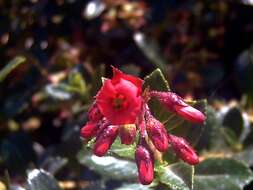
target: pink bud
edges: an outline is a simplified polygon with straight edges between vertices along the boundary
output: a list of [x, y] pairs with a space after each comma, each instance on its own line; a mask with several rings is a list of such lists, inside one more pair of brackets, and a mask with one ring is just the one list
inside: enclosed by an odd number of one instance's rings
[[191, 165], [195, 165], [199, 163], [199, 158], [197, 154], [196, 154], [194, 149], [188, 143], [184, 138], [179, 137], [172, 135], [168, 135], [169, 142], [172, 146], [174, 150], [178, 157], [182, 159], [184, 161]]
[[115, 125], [111, 125], [107, 127], [102, 131], [98, 135], [96, 139], [95, 145], [94, 145], [93, 149], [93, 153], [97, 156], [101, 157], [105, 155], [110, 148], [112, 144], [116, 138], [118, 133], [118, 127], [120, 127]]
[[149, 116], [146, 122], [146, 126], [147, 132], [149, 137], [152, 141], [157, 150], [164, 152], [168, 149], [168, 145], [167, 132], [165, 128], [161, 122], [157, 120], [152, 116]]
[[172, 92], [163, 92], [151, 91], [150, 94], [151, 96], [155, 97], [169, 110], [173, 112], [175, 112], [182, 117], [187, 120], [194, 123], [198, 123], [202, 124], [205, 120], [206, 119], [204, 114], [198, 110], [191, 106], [185, 103], [181, 97], [176, 94]]
[[133, 143], [135, 139], [136, 133], [136, 126], [133, 124], [128, 124], [120, 126], [119, 130], [119, 134], [121, 139], [121, 143], [124, 144], [129, 145]]
[[205, 120], [206, 119], [204, 114], [198, 110], [190, 106], [185, 107], [177, 106], [176, 104], [175, 108], [176, 112], [185, 119], [193, 123], [200, 123], [200, 124], [204, 122]]
[[85, 126], [83, 128], [82, 126], [81, 132], [81, 136], [84, 138], [91, 138], [95, 136], [97, 132], [99, 127], [98, 123], [92, 122], [87, 122]]
[[90, 121], [92, 121], [97, 122], [103, 118], [103, 116], [98, 107], [96, 103], [94, 103], [91, 107], [88, 112], [88, 117]]
[[147, 146], [139, 145], [138, 146], [135, 153], [135, 157], [136, 163], [137, 163], [139, 180], [141, 184], [146, 185], [150, 184], [153, 180], [154, 176], [154, 161], [152, 153], [149, 150], [149, 149], [145, 147]]

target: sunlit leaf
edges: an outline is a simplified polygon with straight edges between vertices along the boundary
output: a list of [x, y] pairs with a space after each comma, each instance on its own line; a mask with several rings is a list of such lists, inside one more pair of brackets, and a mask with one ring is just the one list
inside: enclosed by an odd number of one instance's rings
[[88, 167], [92, 170], [96, 172], [105, 178], [115, 179], [122, 180], [136, 180], [137, 178], [137, 168], [135, 163], [130, 161], [115, 158], [115, 157], [110, 156], [98, 157], [89, 153], [84, 153], [82, 150], [78, 155], [78, 159], [80, 163]]
[[241, 162], [236, 160], [230, 159], [212, 158], [214, 159], [209, 159], [205, 160], [199, 164], [195, 167], [195, 181], [194, 190], [242, 190], [244, 186], [253, 180], [253, 175], [251, 170], [245, 164]]
[[173, 164], [169, 166], [165, 167], [162, 166], [158, 168], [158, 171], [157, 171], [159, 179], [160, 182], [168, 186], [170, 189], [175, 190], [189, 190], [193, 189], [193, 181], [194, 169], [193, 167], [183, 163], [176, 163], [178, 164]]
[[58, 183], [54, 177], [49, 173], [41, 169], [33, 169], [33, 170], [28, 172], [27, 183], [27, 190], [61, 190], [61, 189], [58, 184]]

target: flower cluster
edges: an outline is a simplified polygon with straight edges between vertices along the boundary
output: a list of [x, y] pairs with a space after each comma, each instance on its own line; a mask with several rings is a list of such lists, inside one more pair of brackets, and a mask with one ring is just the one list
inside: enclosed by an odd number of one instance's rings
[[191, 122], [203, 124], [205, 117], [201, 112], [184, 102], [184, 100], [176, 94], [172, 92], [167, 92], [149, 91], [143, 95], [142, 90], [143, 80], [123, 73], [119, 70], [113, 67], [113, 75], [112, 79], [106, 79], [98, 94], [96, 95], [95, 100], [88, 113], [88, 121], [85, 126], [81, 129], [81, 136], [87, 139], [96, 138], [93, 148], [93, 153], [98, 156], [104, 156], [110, 148], [115, 139], [119, 136], [122, 144], [130, 145], [135, 142], [137, 132], [139, 133], [138, 137], [139, 137], [135, 154], [135, 158], [138, 169], [139, 181], [143, 184], [149, 184], [153, 181], [154, 175], [154, 151], [166, 152], [170, 146], [180, 159], [181, 159], [189, 164], [194, 165], [198, 163], [199, 159], [193, 148], [188, 144], [186, 140], [168, 133], [164, 125], [152, 115], [147, 103], [150, 98], [155, 98], [161, 102], [169, 111], [174, 113]]

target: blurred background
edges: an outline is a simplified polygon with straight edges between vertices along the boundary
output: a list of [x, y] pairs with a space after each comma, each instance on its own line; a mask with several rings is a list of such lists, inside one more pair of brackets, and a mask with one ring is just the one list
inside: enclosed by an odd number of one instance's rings
[[[253, 167], [252, 133], [253, 111], [253, 1], [249, 0], [139, 0], [50, 0], [0, 0], [0, 78], [0, 189], [26, 190], [77, 189], [123, 189], [122, 182], [133, 180], [126, 174], [118, 178], [112, 175], [106, 177], [94, 160], [82, 159], [86, 156], [78, 156], [82, 150], [82, 142], [79, 137], [79, 129], [86, 123], [86, 112], [101, 84], [101, 76], [111, 77], [111, 65], [116, 66], [123, 71], [143, 78], [158, 67], [169, 82], [171, 89], [187, 99], [207, 99], [208, 103], [207, 113], [211, 115], [206, 131], [202, 132], [202, 140], [211, 138], [209, 132], [212, 131], [211, 137], [223, 139], [223, 146], [211, 146], [209, 141], [205, 146], [196, 145], [202, 156], [211, 153], [218, 155], [238, 156], [238, 160], [243, 160]], [[213, 130], [214, 124], [229, 131], [216, 136], [220, 131]], [[243, 189], [253, 189], [249, 184]], [[44, 168], [41, 171], [34, 168]]]

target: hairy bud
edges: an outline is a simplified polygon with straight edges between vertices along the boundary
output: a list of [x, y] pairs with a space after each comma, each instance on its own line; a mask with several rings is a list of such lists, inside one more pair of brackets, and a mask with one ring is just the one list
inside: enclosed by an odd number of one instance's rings
[[182, 117], [187, 120], [194, 123], [198, 123], [202, 124], [205, 120], [206, 119], [204, 114], [198, 110], [191, 106], [185, 103], [181, 97], [176, 94], [172, 92], [162, 92], [152, 91], [151, 90], [150, 95], [156, 98], [169, 110], [173, 112], [175, 112]]
[[194, 149], [188, 143], [184, 138], [179, 137], [172, 135], [168, 135], [169, 143], [172, 145], [173, 149], [179, 158], [180, 158], [184, 161], [191, 165], [195, 165], [199, 163], [199, 158]]
[[100, 156], [101, 157], [105, 155], [110, 148], [112, 144], [116, 138], [118, 133], [118, 128], [120, 127], [115, 125], [111, 125], [107, 127], [104, 130], [99, 133], [96, 139], [96, 140], [95, 144], [93, 148], [93, 152], [96, 156]]
[[140, 183], [142, 183], [143, 185], [147, 185], [149, 184], [153, 181], [154, 175], [154, 161], [153, 156], [149, 149], [148, 150], [147, 146], [142, 145], [138, 145], [138, 146], [135, 153], [135, 158], [138, 169], [138, 174]]
[[159, 150], [160, 152], [164, 152], [168, 149], [168, 145], [167, 132], [165, 128], [161, 122], [157, 120], [152, 116], [149, 116], [146, 122], [146, 127], [148, 135], [152, 142], [158, 151]]
[[84, 138], [90, 138], [94, 137], [97, 133], [99, 127], [98, 123], [92, 122], [87, 122], [85, 126], [82, 127], [81, 132], [81, 136]]

